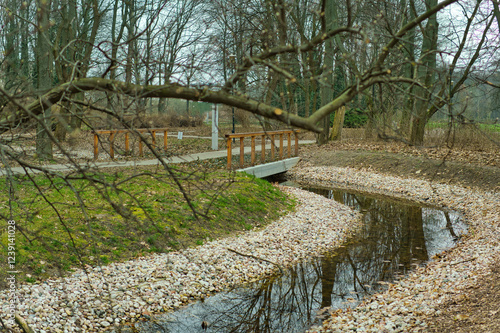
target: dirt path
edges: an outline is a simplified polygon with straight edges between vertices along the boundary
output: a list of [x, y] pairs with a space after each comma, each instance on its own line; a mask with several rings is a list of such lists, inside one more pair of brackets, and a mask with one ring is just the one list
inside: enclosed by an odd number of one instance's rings
[[333, 143], [319, 147], [315, 145], [302, 146], [300, 153], [301, 158], [315, 165], [322, 166], [350, 167], [398, 176], [404, 176], [438, 182], [455, 184], [470, 188], [481, 188], [489, 191], [500, 192], [500, 153], [492, 157], [482, 159], [480, 155], [473, 152], [464, 153], [457, 156], [449, 153], [445, 150], [438, 152], [434, 149], [415, 149], [411, 150], [401, 145], [399, 152], [394, 145], [368, 145], [364, 146], [358, 143], [345, 143], [339, 144]]

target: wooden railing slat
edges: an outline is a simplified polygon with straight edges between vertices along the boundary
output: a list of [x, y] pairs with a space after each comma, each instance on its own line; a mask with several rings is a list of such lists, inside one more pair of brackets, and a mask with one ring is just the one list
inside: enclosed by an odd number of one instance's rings
[[280, 144], [278, 153], [279, 155], [279, 159], [283, 159], [285, 154], [284, 149], [284, 135], [287, 134], [287, 155], [289, 159], [291, 156], [291, 134], [295, 134], [295, 156], [298, 156], [298, 131], [288, 130], [282, 130], [278, 131], [257, 132], [247, 133], [225, 134], [227, 145], [227, 169], [232, 169], [232, 148], [231, 141], [236, 138], [240, 138], [240, 156], [239, 167], [242, 168], [244, 164], [244, 138], [251, 137], [251, 166], [255, 165], [255, 140], [257, 136], [261, 136], [261, 163], [265, 163], [265, 156], [266, 136], [270, 136], [271, 146], [271, 150], [270, 157], [273, 162], [275, 159], [275, 136], [279, 134]]
[[[93, 131], [94, 137], [94, 160], [97, 160], [99, 152], [99, 135], [104, 134], [110, 134], [110, 155], [111, 159], [114, 159], [114, 140], [117, 134], [125, 133], [125, 150], [128, 155], [128, 153], [130, 148], [129, 143], [129, 133], [151, 133], [152, 137], [152, 145], [154, 149], [156, 146], [156, 132], [161, 130], [164, 134], [164, 150], [167, 151], [167, 140], [168, 128], [143, 128], [141, 129], [127, 129], [105, 130], [97, 130]], [[139, 154], [142, 158], [143, 154], [143, 147], [142, 140], [139, 140]]]
[[240, 162], [239, 164], [241, 169], [243, 167], [244, 163], [244, 137], [240, 137]]

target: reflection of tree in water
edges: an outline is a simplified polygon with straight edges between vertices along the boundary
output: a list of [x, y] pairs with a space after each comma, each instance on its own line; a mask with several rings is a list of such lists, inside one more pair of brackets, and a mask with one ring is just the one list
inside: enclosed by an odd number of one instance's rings
[[428, 259], [424, 235], [422, 215], [422, 208], [390, 200], [381, 200], [361, 195], [329, 190], [313, 190], [315, 192], [361, 211], [364, 215], [365, 222], [361, 230], [346, 246], [336, 250], [333, 255], [326, 256], [321, 260], [322, 278], [322, 307], [330, 306], [341, 307], [353, 306], [359, 300], [379, 281], [389, 281], [399, 273], [403, 274], [410, 269], [412, 264], [423, 261]]
[[[229, 293], [217, 295], [195, 305], [184, 314], [177, 315], [169, 325], [163, 325], [162, 330], [154, 329], [147, 332], [190, 332], [201, 331], [201, 321], [210, 322], [209, 332], [294, 332], [303, 331], [313, 324], [318, 309], [326, 307], [340, 308], [353, 307], [368, 293], [376, 289], [379, 281], [389, 281], [399, 274], [404, 274], [415, 264], [428, 259], [428, 249], [424, 235], [424, 224], [428, 230], [446, 229], [448, 239], [456, 237], [450, 215], [435, 211], [424, 214], [422, 208], [397, 201], [375, 198], [329, 190], [318, 190], [313, 191], [350, 206], [364, 213], [365, 222], [358, 234], [340, 248], [324, 256], [297, 265], [282, 276], [266, 278], [245, 288], [241, 288]], [[429, 225], [442, 223], [443, 228]]]
[[213, 332], [292, 332], [306, 329], [313, 318], [317, 305], [314, 295], [319, 294], [320, 280], [318, 274], [311, 265], [303, 263], [296, 266], [284, 275], [276, 278], [268, 278], [250, 287], [233, 292], [231, 298], [226, 301], [232, 305], [223, 313], [219, 313], [212, 323]]

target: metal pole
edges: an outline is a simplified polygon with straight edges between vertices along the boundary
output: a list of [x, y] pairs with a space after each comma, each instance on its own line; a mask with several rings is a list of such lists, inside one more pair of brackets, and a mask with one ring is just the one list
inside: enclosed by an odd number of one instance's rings
[[218, 150], [218, 105], [213, 103], [212, 108], [212, 150]]
[[[231, 76], [233, 75], [235, 71], [236, 61], [236, 56], [233, 54], [229, 55], [232, 72], [231, 70]], [[232, 134], [235, 134], [235, 114], [234, 105], [232, 108]], [[233, 143], [235, 142], [235, 138], [233, 138]]]

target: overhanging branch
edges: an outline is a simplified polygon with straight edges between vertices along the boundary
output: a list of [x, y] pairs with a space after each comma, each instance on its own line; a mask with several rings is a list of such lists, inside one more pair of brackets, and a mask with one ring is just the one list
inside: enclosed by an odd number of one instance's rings
[[145, 86], [127, 83], [121, 81], [99, 78], [84, 78], [66, 83], [52, 89], [37, 100], [22, 109], [11, 112], [4, 111], [0, 116], [0, 133], [12, 128], [13, 124], [17, 124], [25, 122], [61, 100], [65, 96], [85, 91], [99, 91], [127, 95], [136, 98], [172, 98], [212, 103], [223, 104], [236, 107], [264, 117], [280, 121], [289, 125], [316, 132], [320, 132], [321, 128], [309, 120], [244, 96], [233, 95], [225, 91], [215, 91], [207, 88], [201, 89], [190, 88], [174, 84], [164, 85], [153, 85]]

